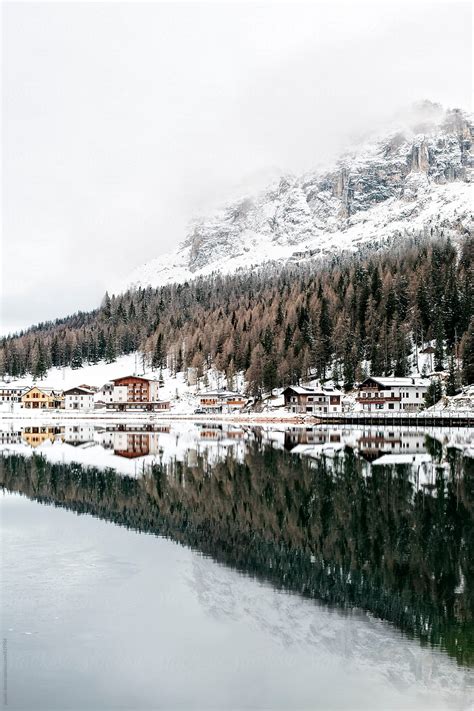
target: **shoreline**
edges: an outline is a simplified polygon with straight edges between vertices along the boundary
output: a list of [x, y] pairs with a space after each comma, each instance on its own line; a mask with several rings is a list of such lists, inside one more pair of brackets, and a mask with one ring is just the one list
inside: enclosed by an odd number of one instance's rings
[[278, 413], [214, 414], [200, 415], [181, 413], [162, 413], [137, 412], [108, 414], [104, 411], [92, 412], [59, 411], [50, 412], [37, 412], [33, 413], [15, 412], [0, 412], [0, 422], [13, 422], [17, 421], [35, 423], [76, 421], [118, 424], [133, 423], [149, 425], [157, 423], [177, 421], [207, 422], [247, 424], [304, 425], [313, 427], [318, 425], [347, 426], [375, 425], [384, 427], [393, 426], [423, 427], [430, 426], [450, 427], [455, 426], [465, 428], [474, 427], [474, 411], [461, 412], [449, 411], [410, 413], [390, 416], [372, 413], [347, 413], [343, 415], [320, 418], [310, 415], [287, 413]]

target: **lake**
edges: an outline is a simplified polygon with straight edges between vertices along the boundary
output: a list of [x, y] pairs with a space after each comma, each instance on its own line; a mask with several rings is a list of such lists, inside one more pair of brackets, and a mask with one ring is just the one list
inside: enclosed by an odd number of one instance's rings
[[3, 422], [0, 426], [2, 565], [3, 702], [11, 708], [42, 709], [471, 709], [474, 695], [474, 487], [473, 432], [463, 429], [430, 431], [389, 428], [280, 427], [183, 422], [112, 425], [81, 421], [56, 424]]

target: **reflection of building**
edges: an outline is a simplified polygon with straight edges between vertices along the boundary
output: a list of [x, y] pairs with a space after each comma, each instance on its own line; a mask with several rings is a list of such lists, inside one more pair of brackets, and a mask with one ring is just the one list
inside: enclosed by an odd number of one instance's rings
[[295, 427], [285, 430], [284, 437], [284, 448], [290, 451], [299, 445], [317, 445], [329, 443], [341, 443], [341, 433], [333, 431], [311, 428], [298, 428]]
[[20, 430], [16, 431], [11, 430], [5, 431], [0, 431], [0, 444], [17, 444], [21, 443], [22, 433]]
[[76, 446], [88, 443], [94, 441], [94, 428], [90, 425], [65, 425], [64, 430], [64, 441], [69, 444]]
[[239, 410], [245, 405], [246, 401], [245, 397], [239, 393], [224, 390], [220, 391], [212, 391], [201, 394], [200, 399], [200, 408], [207, 413], [227, 413]]
[[406, 377], [399, 378], [393, 377], [382, 378], [368, 377], [359, 387], [358, 401], [364, 411], [380, 411], [384, 412], [399, 411], [418, 411], [423, 405], [425, 396], [429, 386], [429, 380], [424, 378]]
[[169, 402], [165, 401], [159, 401], [158, 396], [158, 390], [159, 386], [158, 381], [136, 376], [127, 376], [111, 380], [113, 383], [113, 401], [106, 403], [107, 408], [111, 409], [124, 410], [140, 409], [149, 410], [165, 410], [169, 409]]
[[103, 433], [101, 437], [103, 447], [113, 449], [116, 455], [130, 459], [150, 455], [155, 455], [159, 453], [159, 433], [154, 431], [141, 431], [134, 429], [124, 429], [118, 430], [110, 430]]
[[425, 441], [425, 434], [416, 430], [408, 431], [390, 431], [386, 430], [374, 431], [369, 430], [361, 435], [357, 440], [357, 444], [360, 454], [367, 460], [372, 462], [387, 454], [399, 455], [397, 454], [416, 454], [426, 452]]
[[13, 403], [20, 402], [22, 396], [28, 389], [28, 387], [15, 387], [8, 385], [6, 386], [0, 386], [0, 403]]
[[57, 439], [63, 440], [64, 436], [63, 435], [64, 428], [58, 427], [51, 427], [41, 426], [39, 427], [25, 427], [22, 433], [22, 439], [30, 446], [34, 448], [49, 440], [51, 442]]
[[223, 438], [223, 434], [222, 427], [218, 425], [216, 426], [211, 425], [207, 425], [200, 430], [200, 438], [203, 439], [214, 440], [218, 440]]
[[50, 388], [41, 388], [34, 386], [27, 390], [21, 397], [22, 406], [27, 409], [56, 409], [64, 407], [64, 398], [62, 392], [54, 390]]
[[321, 415], [341, 412], [341, 393], [337, 390], [330, 388], [320, 387], [316, 388], [300, 386], [291, 386], [286, 388], [283, 392], [285, 403], [285, 407], [289, 408], [291, 412], [304, 414]]
[[93, 409], [94, 405], [94, 393], [82, 387], [76, 387], [71, 389], [64, 391], [64, 402], [66, 410], [78, 410]]

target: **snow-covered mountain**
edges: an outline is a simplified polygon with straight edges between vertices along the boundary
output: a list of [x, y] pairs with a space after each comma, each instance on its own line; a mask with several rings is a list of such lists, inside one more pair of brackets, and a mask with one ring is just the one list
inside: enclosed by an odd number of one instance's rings
[[423, 231], [433, 234], [462, 232], [469, 228], [471, 218], [472, 188], [470, 181], [472, 165], [471, 148], [473, 129], [471, 118], [460, 110], [444, 110], [438, 105], [425, 102], [404, 125], [393, 128], [344, 155], [332, 167], [298, 176], [283, 176], [257, 195], [249, 195], [224, 206], [209, 216], [195, 220], [177, 249], [135, 269], [117, 291], [132, 287], [180, 282], [217, 271], [226, 273], [249, 268], [269, 261], [295, 261], [322, 256], [344, 249], [354, 249], [365, 243], [384, 243]]

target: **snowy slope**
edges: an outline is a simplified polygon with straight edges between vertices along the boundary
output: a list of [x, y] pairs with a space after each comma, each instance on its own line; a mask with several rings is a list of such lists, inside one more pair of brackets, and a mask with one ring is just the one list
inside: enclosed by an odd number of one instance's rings
[[326, 170], [316, 171], [299, 177], [284, 176], [257, 195], [248, 195], [191, 224], [183, 242], [176, 250], [137, 268], [115, 291], [122, 291], [126, 288], [180, 282], [216, 271], [227, 273], [261, 264], [271, 259], [276, 261], [299, 260], [326, 255], [342, 249], [353, 249], [362, 244], [384, 243], [420, 232], [457, 234], [469, 228], [472, 197], [470, 179], [472, 126], [469, 117], [459, 111], [442, 111], [439, 106], [428, 105], [423, 113], [424, 123], [391, 130], [381, 137], [364, 144]]

